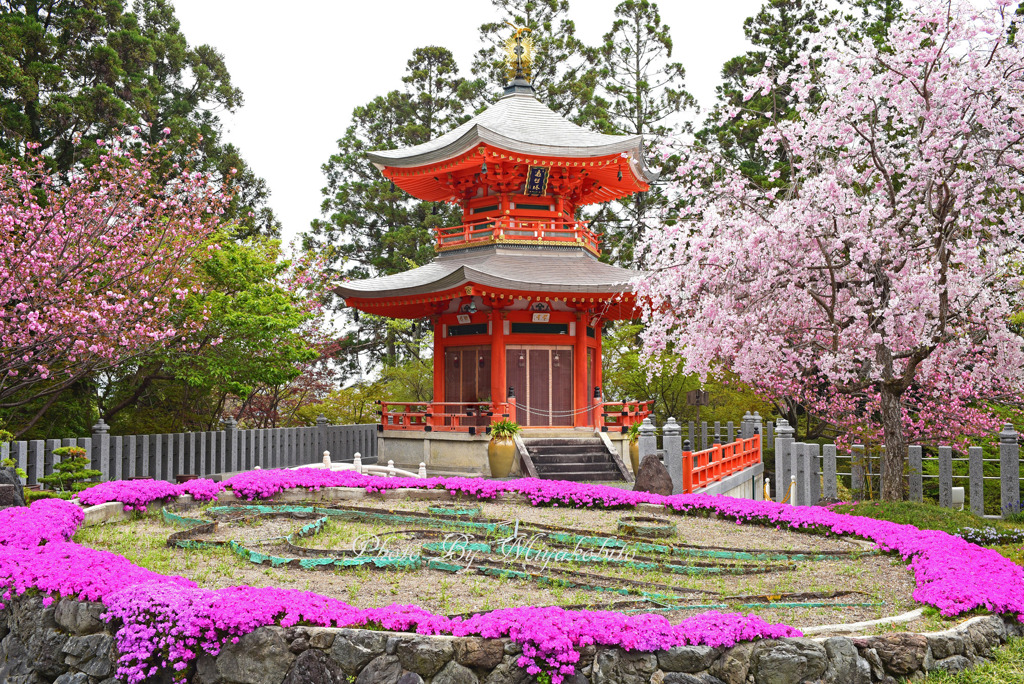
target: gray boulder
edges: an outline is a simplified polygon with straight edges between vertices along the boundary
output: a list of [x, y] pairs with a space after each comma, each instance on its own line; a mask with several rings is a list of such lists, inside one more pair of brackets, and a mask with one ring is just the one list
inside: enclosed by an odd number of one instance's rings
[[382, 655], [369, 662], [355, 680], [355, 684], [397, 684], [403, 673], [401, 664], [395, 655]]
[[387, 641], [386, 635], [380, 633], [363, 630], [344, 629], [338, 631], [334, 638], [330, 653], [332, 659], [338, 663], [346, 674], [357, 675], [367, 664], [385, 652]]
[[450, 661], [436, 674], [432, 680], [432, 684], [478, 684], [478, 678], [473, 671], [455, 661]]
[[657, 657], [652, 653], [624, 651], [617, 648], [609, 648], [598, 652], [594, 661], [591, 678], [593, 684], [648, 684], [653, 673], [657, 670], [658, 664]]
[[63, 648], [66, 664], [90, 676], [103, 679], [114, 674], [116, 657], [113, 637], [107, 634], [93, 634], [86, 636], [77, 636], [69, 638]]
[[694, 673], [701, 672], [707, 669], [718, 657], [722, 653], [723, 649], [700, 645], [684, 645], [657, 652], [659, 667], [667, 672]]
[[100, 616], [106, 611], [106, 607], [101, 603], [91, 602], [82, 602], [71, 599], [62, 599], [57, 604], [55, 610], [55, 621], [62, 629], [74, 635], [85, 635], [97, 633], [103, 629], [103, 622]]
[[435, 674], [453, 657], [454, 649], [451, 640], [443, 639], [415, 637], [411, 639], [401, 641], [397, 646], [396, 653], [403, 667], [424, 677], [429, 677]]
[[13, 489], [11, 505], [21, 506], [25, 506], [24, 492], [22, 483], [16, 472], [16, 469], [12, 467], [4, 467], [0, 469], [0, 485], [12, 485]]
[[817, 643], [808, 639], [787, 639], [783, 640], [768, 640], [757, 642], [750, 661], [756, 684], [795, 684], [819, 679], [825, 672], [827, 665], [826, 650]]
[[648, 455], [643, 459], [635, 479], [633, 490], [668, 496], [673, 493], [673, 484], [669, 472], [656, 455]]
[[314, 650], [305, 650], [296, 658], [295, 662], [285, 678], [281, 684], [343, 684], [347, 681], [347, 677], [338, 664], [334, 662], [322, 651]]
[[200, 680], [209, 684], [223, 683], [238, 684], [281, 684], [297, 657], [288, 650], [288, 644], [284, 637], [284, 630], [279, 627], [261, 627], [239, 639], [237, 644], [227, 643], [215, 658], [207, 656], [200, 658], [197, 667]]

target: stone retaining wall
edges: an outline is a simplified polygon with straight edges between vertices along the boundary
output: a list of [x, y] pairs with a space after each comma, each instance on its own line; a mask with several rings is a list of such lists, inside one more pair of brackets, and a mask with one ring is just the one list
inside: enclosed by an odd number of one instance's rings
[[[973, 618], [945, 632], [925, 634], [901, 633], [867, 637], [795, 638], [744, 643], [729, 649], [692, 645], [659, 652], [627, 652], [617, 648], [585, 648], [575, 676], [566, 678], [568, 684], [789, 684], [812, 681], [830, 684], [892, 683], [926, 670], [960, 671], [987, 657], [1010, 636], [1024, 636], [1024, 624], [988, 616]], [[515, 664], [520, 648], [508, 640], [471, 637], [435, 637], [358, 629], [262, 627], [223, 648], [218, 656], [203, 656], [182, 673], [186, 682], [214, 684], [526, 684], [535, 680]], [[41, 597], [16, 597], [0, 614], [0, 681], [9, 684], [115, 684], [117, 653], [113, 634], [117, 626], [102, 623], [103, 604], [62, 599], [45, 608]], [[173, 681], [169, 670], [147, 681], [163, 684]]]

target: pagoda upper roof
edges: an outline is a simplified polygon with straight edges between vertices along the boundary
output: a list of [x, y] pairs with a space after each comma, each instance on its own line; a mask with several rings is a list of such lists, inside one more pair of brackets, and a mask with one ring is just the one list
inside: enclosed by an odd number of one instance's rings
[[408, 148], [368, 152], [368, 158], [379, 168], [410, 168], [434, 164], [455, 158], [483, 143], [512, 153], [572, 159], [587, 159], [617, 154], [625, 154], [636, 177], [648, 183], [655, 180], [658, 174], [647, 167], [643, 157], [643, 139], [641, 135], [611, 135], [594, 132], [572, 123], [537, 100], [532, 93], [519, 91], [507, 94], [490, 107], [458, 127], [430, 141]]

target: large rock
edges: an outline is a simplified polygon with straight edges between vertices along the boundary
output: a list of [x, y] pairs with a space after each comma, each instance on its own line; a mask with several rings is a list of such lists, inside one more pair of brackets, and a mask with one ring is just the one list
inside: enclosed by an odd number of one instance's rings
[[956, 674], [971, 667], [972, 663], [969, 659], [961, 655], [955, 655], [950, 657], [940, 660], [935, 663], [935, 669], [942, 670], [951, 674]]
[[677, 672], [670, 672], [665, 675], [661, 684], [724, 684], [721, 680], [707, 673], [692, 674]]
[[451, 640], [444, 639], [416, 637], [400, 642], [397, 647], [396, 653], [403, 667], [424, 677], [430, 677], [439, 671], [454, 656], [454, 650]]
[[626, 651], [616, 648], [609, 648], [598, 652], [594, 661], [591, 679], [594, 684], [648, 684], [653, 673], [657, 670], [658, 664], [657, 657], [652, 653]]
[[895, 633], [870, 639], [869, 641], [883, 664], [885, 671], [894, 675], [908, 675], [921, 668], [927, 651], [928, 642], [926, 637], [920, 634], [902, 633]]
[[200, 658], [197, 667], [200, 680], [209, 684], [281, 684], [296, 658], [288, 649], [288, 644], [284, 637], [284, 630], [279, 627], [261, 627], [239, 639], [237, 644], [229, 643], [222, 647], [219, 655], [214, 658], [207, 656]]
[[826, 650], [819, 644], [808, 639], [788, 639], [786, 640], [766, 640], [758, 642], [753, 651], [750, 662], [755, 684], [795, 684], [819, 679], [825, 672], [827, 665]]
[[87, 635], [96, 633], [102, 630], [103, 622], [100, 616], [106, 611], [106, 607], [101, 603], [91, 602], [82, 602], [71, 599], [62, 599], [57, 604], [55, 610], [55, 622], [64, 630], [74, 635]]
[[432, 679], [432, 684], [478, 684], [478, 678], [473, 671], [453, 660], [446, 664]]
[[518, 655], [506, 655], [502, 662], [487, 675], [484, 680], [484, 684], [527, 684], [532, 678], [524, 668], [520, 668], [517, 663]]
[[722, 653], [723, 649], [700, 645], [686, 645], [672, 648], [668, 650], [657, 652], [658, 665], [667, 672], [694, 673], [701, 672], [707, 669], [718, 657]]
[[348, 676], [343, 672], [338, 664], [334, 662], [322, 651], [314, 650], [305, 650], [297, 657], [291, 669], [281, 684], [345, 684]]
[[4, 467], [0, 469], [0, 485], [12, 485], [13, 489], [11, 501], [12, 505], [21, 506], [25, 505], [23, 486], [14, 467]]
[[955, 631], [950, 631], [926, 635], [928, 644], [932, 651], [933, 659], [942, 660], [957, 655], [964, 655], [966, 652], [966, 645], [962, 636]]
[[58, 677], [52, 684], [89, 684], [89, 676], [83, 673], [67, 673]]
[[382, 655], [369, 662], [355, 680], [355, 684], [397, 684], [403, 673], [402, 667], [397, 656], [391, 655]]
[[988, 658], [992, 658], [992, 649], [998, 646], [1005, 641], [1006, 630], [1003, 622], [999, 617], [990, 616], [972, 622], [967, 630], [976, 654]]
[[84, 636], [77, 636], [69, 638], [63, 648], [66, 664], [93, 677], [104, 678], [111, 676], [115, 670], [116, 655], [113, 637], [108, 634], [103, 633]]
[[643, 460], [636, 476], [633, 491], [639, 491], [668, 496], [673, 494], [673, 484], [669, 472], [656, 455], [647, 455]]
[[371, 661], [384, 653], [387, 641], [386, 635], [375, 632], [363, 630], [344, 629], [338, 631], [334, 638], [330, 653], [332, 658], [338, 663], [346, 674], [356, 675]]
[[504, 645], [499, 639], [486, 639], [478, 637], [466, 637], [454, 640], [453, 644], [456, 662], [463, 666], [481, 668], [490, 670], [497, 666], [501, 661], [504, 655]]
[[708, 672], [728, 684], [745, 684], [750, 668], [751, 654], [754, 646], [753, 642], [743, 642], [723, 652], [721, 656], [713, 663]]
[[824, 648], [829, 661], [825, 672], [824, 681], [830, 684], [871, 684], [871, 669], [869, 663], [859, 654], [857, 649], [849, 639], [841, 637], [833, 637], [824, 641]]

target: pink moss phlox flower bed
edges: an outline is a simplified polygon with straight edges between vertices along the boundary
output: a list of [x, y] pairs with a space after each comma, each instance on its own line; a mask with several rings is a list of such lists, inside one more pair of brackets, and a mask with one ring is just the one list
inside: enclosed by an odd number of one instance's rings
[[[518, 664], [533, 673], [550, 672], [555, 683], [573, 672], [581, 647], [591, 644], [655, 651], [685, 644], [728, 646], [751, 639], [799, 636], [800, 632], [789, 626], [768, 624], [757, 616], [711, 612], [691, 617], [674, 626], [661, 615], [630, 615], [601, 611], [570, 611], [555, 607], [521, 607], [498, 610], [466, 619], [435, 615], [417, 606], [399, 605], [363, 610], [332, 598], [296, 590], [242, 587], [217, 590], [203, 589], [180, 577], [165, 577], [133, 565], [121, 557], [66, 542], [83, 519], [80, 509], [66, 501], [41, 500], [28, 509], [8, 509], [0, 513], [0, 586], [8, 586], [5, 596], [30, 590], [105, 602], [108, 620], [122, 621], [117, 637], [122, 656], [120, 676], [132, 682], [142, 681], [165, 665], [180, 670], [204, 651], [215, 655], [224, 644], [265, 625], [367, 626], [420, 633], [511, 638], [524, 648]], [[524, 496], [532, 505], [617, 508], [643, 503], [664, 504], [680, 513], [713, 514], [736, 521], [862, 537], [874, 541], [882, 551], [899, 553], [910, 565], [918, 582], [914, 597], [951, 617], [978, 608], [1024, 618], [1024, 569], [998, 554], [947, 534], [879, 520], [840, 514], [820, 507], [800, 507], [706, 495], [662, 496], [597, 485], [530, 479], [507, 481], [461, 478], [383, 478], [342, 471], [305, 469], [249, 471], [223, 483], [197, 479], [180, 485], [151, 481], [113, 481], [82, 492], [79, 499], [89, 505], [118, 500], [130, 509], [143, 510], [152, 503], [187, 492], [199, 500], [212, 500], [227, 486], [241, 499], [260, 501], [292, 488], [358, 487], [373, 491], [401, 488], [441, 488], [458, 495], [487, 501], [510, 491]]]

